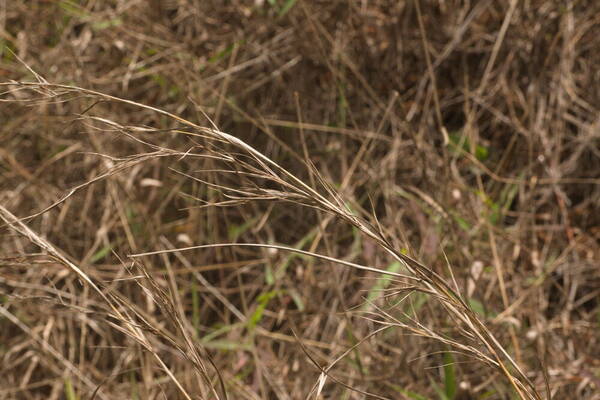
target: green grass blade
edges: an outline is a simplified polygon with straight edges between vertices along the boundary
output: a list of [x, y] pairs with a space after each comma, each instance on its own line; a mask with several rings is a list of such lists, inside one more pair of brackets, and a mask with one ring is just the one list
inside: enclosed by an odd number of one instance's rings
[[444, 352], [444, 375], [445, 395], [448, 400], [454, 400], [456, 393], [457, 386], [456, 382], [455, 367], [455, 363], [454, 358], [451, 352]]

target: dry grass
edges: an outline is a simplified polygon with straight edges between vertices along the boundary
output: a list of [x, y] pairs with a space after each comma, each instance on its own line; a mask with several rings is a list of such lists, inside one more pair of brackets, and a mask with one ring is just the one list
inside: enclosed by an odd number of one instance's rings
[[600, 399], [600, 304], [600, 211], [600, 94], [596, 89], [600, 7], [594, 2], [375, 2], [249, 1], [245, 2], [117, 1], [17, 1], [0, 3], [1, 62], [0, 141], [0, 398], [47, 399], [302, 399], [543, 399]]

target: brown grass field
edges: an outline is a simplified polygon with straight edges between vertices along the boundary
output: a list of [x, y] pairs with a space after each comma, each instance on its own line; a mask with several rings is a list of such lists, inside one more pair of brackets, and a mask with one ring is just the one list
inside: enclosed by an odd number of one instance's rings
[[404, 1], [240, 0], [0, 0], [0, 399], [220, 399], [408, 399], [413, 400], [600, 399], [600, 2], [580, 0], [408, 0]]

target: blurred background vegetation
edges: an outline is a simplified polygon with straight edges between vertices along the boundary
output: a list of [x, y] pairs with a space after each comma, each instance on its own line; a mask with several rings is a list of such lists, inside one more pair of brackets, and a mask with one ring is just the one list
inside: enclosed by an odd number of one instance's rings
[[[314, 187], [316, 179], [305, 164], [306, 158], [355, 214], [379, 227], [397, 250], [419, 260], [454, 285], [542, 394], [548, 390], [554, 399], [599, 399], [600, 385], [600, 251], [600, 3], [593, 1], [514, 0], [510, 1], [413, 0], [409, 1], [217, 0], [0, 0], [0, 80], [35, 81], [34, 71], [50, 83], [77, 86], [162, 109], [202, 126], [214, 126], [248, 143]], [[143, 258], [147, 284], [139, 284], [140, 270], [130, 267], [129, 254], [224, 242], [280, 244], [394, 272], [406, 271], [349, 223], [292, 202], [246, 201], [226, 207], [209, 206], [228, 200], [218, 186], [236, 186], [239, 177], [221, 171], [219, 162], [208, 158], [151, 156], [159, 147], [185, 153], [202, 140], [180, 133], [181, 124], [158, 113], [115, 101], [93, 101], [77, 93], [57, 101], [43, 101], [5, 84], [0, 105], [0, 204], [19, 218], [33, 215], [60, 201], [59, 205], [26, 221], [29, 227], [160, 330], [146, 347], [121, 331], [100, 304], [102, 299], [51, 255], [4, 223], [0, 228], [0, 398], [47, 399], [127, 398], [134, 399], [216, 398], [226, 392], [231, 399], [369, 398], [446, 399], [518, 399], [500, 373], [433, 339], [395, 327], [375, 334], [387, 316], [412, 321], [449, 338], [463, 337], [457, 324], [431, 294], [398, 288], [394, 279], [275, 249], [244, 247], [201, 249]], [[186, 331], [198, 345], [217, 393], [211, 393], [176, 348]], [[161, 293], [176, 309], [185, 329], [179, 331], [168, 307], [156, 306]], [[138, 128], [133, 139], [112, 126], [83, 114]], [[182, 391], [151, 354], [158, 355], [186, 390]]]

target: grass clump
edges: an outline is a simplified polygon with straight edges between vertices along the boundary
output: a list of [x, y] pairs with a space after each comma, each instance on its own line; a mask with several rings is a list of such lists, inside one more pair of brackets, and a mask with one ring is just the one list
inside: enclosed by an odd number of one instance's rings
[[597, 137], [598, 94], [592, 90], [595, 74], [596, 3], [559, 5], [542, 1], [538, 9], [521, 2], [367, 2], [352, 4], [270, 1], [217, 3], [189, 1], [134, 3], [118, 1], [13, 2], [0, 21], [5, 45], [0, 63], [0, 235], [0, 367], [0, 398], [97, 398], [268, 399], [327, 398], [492, 399], [593, 398], [598, 389], [597, 351], [599, 184]]

